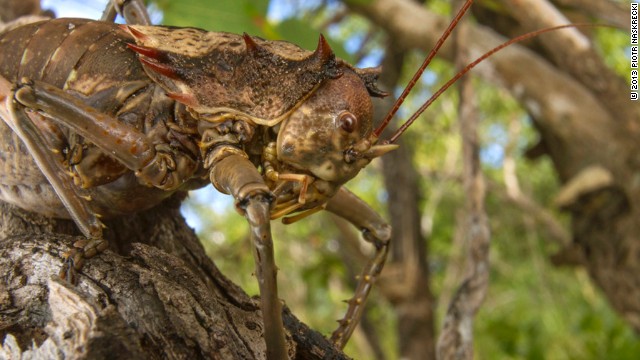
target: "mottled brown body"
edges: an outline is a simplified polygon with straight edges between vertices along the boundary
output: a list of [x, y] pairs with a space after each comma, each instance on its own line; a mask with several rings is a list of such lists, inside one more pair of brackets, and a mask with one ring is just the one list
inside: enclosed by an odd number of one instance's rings
[[[255, 39], [256, 48], [249, 50], [242, 36], [228, 33], [214, 33], [193, 29], [179, 29], [141, 26], [135, 28], [144, 35], [138, 41], [141, 45], [167, 52], [162, 60], [178, 69], [171, 77], [152, 71], [145, 71], [136, 53], [128, 48], [127, 44], [135, 43], [134, 37], [115, 24], [78, 19], [59, 19], [22, 27], [0, 37], [0, 75], [13, 83], [24, 77], [45, 82], [69, 92], [90, 106], [147, 135], [153, 144], [169, 144], [176, 153], [193, 163], [190, 167], [192, 174], [180, 174], [189, 181], [174, 190], [190, 189], [207, 184], [202, 155], [199, 147], [198, 127], [214, 127], [230, 119], [242, 119], [251, 129], [247, 133], [260, 135], [247, 139], [232, 139], [247, 152], [256, 166], [260, 166], [262, 146], [276, 139], [277, 133], [268, 129], [279, 123], [319, 86], [323, 79], [343, 73], [336, 60], [309, 56], [313, 53], [286, 42], [271, 42]], [[121, 215], [154, 206], [173, 193], [141, 184], [130, 170], [97, 147], [63, 126], [43, 117], [39, 117], [38, 125], [61, 160], [74, 175], [84, 194], [91, 196], [94, 211], [103, 216]], [[20, 143], [4, 124], [0, 124], [4, 139], [0, 167], [4, 170], [0, 177], [0, 198], [29, 210], [58, 217], [68, 217], [64, 207], [24, 149], [20, 150]], [[173, 99], [166, 94], [178, 94], [206, 123], [201, 125], [187, 110], [187, 105]]]
[[284, 221], [293, 222], [325, 208], [352, 222], [377, 249], [364, 271], [344, 321], [332, 336], [337, 346], [343, 347], [355, 327], [374, 278], [380, 273], [387, 254], [390, 228], [368, 205], [342, 187], [374, 158], [394, 149], [396, 145], [378, 145], [372, 130], [372, 96], [385, 96], [374, 84], [380, 69], [357, 69], [336, 58], [322, 35], [314, 53], [285, 42], [264, 40], [244, 35], [208, 32], [197, 29], [112, 24], [79, 19], [59, 19], [27, 25], [0, 35], [0, 141], [0, 199], [52, 217], [72, 218], [87, 238], [74, 244], [83, 251], [70, 251], [63, 277], [73, 280], [85, 259], [107, 248], [99, 218], [126, 214], [153, 207], [176, 191], [193, 189], [211, 183], [222, 192], [234, 196], [237, 208], [249, 222], [260, 289], [269, 359], [282, 359], [286, 353], [269, 220], [296, 213]]

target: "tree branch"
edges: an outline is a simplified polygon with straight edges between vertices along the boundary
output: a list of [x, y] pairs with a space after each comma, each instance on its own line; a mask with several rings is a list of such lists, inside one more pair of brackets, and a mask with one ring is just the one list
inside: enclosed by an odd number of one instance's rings
[[[477, 130], [479, 122], [472, 83], [466, 78], [461, 80], [459, 88], [460, 97], [459, 112], [460, 133], [462, 140], [463, 180], [465, 199], [464, 221], [458, 224], [468, 241], [467, 274], [450, 303], [445, 317], [442, 332], [438, 340], [437, 353], [437, 359], [473, 359], [473, 328], [474, 318], [482, 303], [487, 292], [489, 280], [489, 257], [490, 235], [488, 219], [484, 205], [486, 193], [485, 183], [480, 164], [480, 146]], [[468, 63], [468, 55], [460, 45], [460, 34], [455, 38], [457, 47], [456, 66], [460, 69]]]
[[[107, 236], [112, 244], [111, 250], [87, 261], [76, 287], [59, 281], [57, 275], [63, 264], [62, 257], [79, 235], [72, 221], [50, 219], [0, 202], [0, 272], [4, 274], [0, 289], [0, 334], [4, 342], [0, 356], [10, 354], [16, 358], [45, 356], [53, 350], [67, 358], [104, 358], [105, 354], [121, 358], [264, 359], [266, 349], [262, 333], [262, 323], [259, 302], [250, 298], [238, 287], [225, 278], [207, 256], [197, 238], [179, 214], [177, 198], [154, 209], [108, 222]], [[291, 357], [300, 359], [347, 358], [327, 340], [300, 322], [285, 309], [284, 317]]]
[[611, 24], [623, 29], [630, 30], [630, 26], [629, 15], [626, 9], [622, 5], [621, 3], [610, 0], [555, 0], [556, 3], [564, 7], [571, 7], [577, 11], [582, 12], [593, 18], [599, 18]]
[[[513, 45], [490, 58], [473, 71], [474, 73], [489, 81], [506, 87], [534, 117], [542, 131], [554, 137], [565, 139], [572, 136], [586, 138], [596, 141], [605, 134], [611, 134], [613, 130], [608, 124], [613, 118], [600, 99], [582, 84], [523, 46]], [[407, 0], [378, 0], [366, 5], [356, 5], [349, 3], [350, 7], [384, 29], [399, 46], [429, 50], [448, 22], [444, 19]], [[461, 46], [468, 50], [472, 59], [507, 40], [486, 27], [467, 23], [459, 26], [457, 31], [461, 33]], [[578, 147], [556, 148], [559, 157], [566, 159], [585, 158], [585, 150]], [[559, 168], [561, 179], [567, 179], [579, 171], [583, 164], [566, 162], [566, 167]], [[445, 44], [441, 52], [442, 57], [452, 60], [451, 46]], [[580, 126], [587, 123], [588, 127]]]

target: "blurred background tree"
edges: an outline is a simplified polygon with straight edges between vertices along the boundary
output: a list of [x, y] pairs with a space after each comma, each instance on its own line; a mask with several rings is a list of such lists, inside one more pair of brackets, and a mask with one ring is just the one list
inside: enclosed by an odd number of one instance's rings
[[[486, 208], [492, 232], [490, 289], [474, 324], [475, 356], [480, 359], [635, 359], [640, 352], [637, 332], [640, 328], [640, 286], [637, 282], [639, 246], [638, 139], [640, 108], [628, 100], [628, 30], [590, 28], [553, 33], [504, 51], [478, 68], [473, 77], [480, 121], [481, 164], [488, 183]], [[464, 274], [467, 242], [461, 213], [466, 195], [461, 184], [461, 140], [458, 132], [457, 93], [451, 89], [403, 136], [401, 149], [365, 170], [347, 186], [386, 216], [395, 227], [392, 256], [370, 299], [367, 315], [345, 352], [362, 359], [433, 359], [437, 333], [450, 300]], [[420, 4], [407, 0], [349, 1], [260, 1], [160, 0], [150, 4], [156, 23], [252, 34], [271, 39], [283, 39], [313, 50], [319, 33], [326, 35], [339, 56], [360, 67], [384, 65], [383, 86], [397, 95], [447, 24], [452, 5], [449, 1], [433, 0]], [[340, 301], [351, 296], [355, 273], [370, 250], [349, 227], [324, 213], [289, 226], [274, 226], [281, 297], [302, 321], [328, 335], [346, 308]], [[473, 21], [461, 27], [460, 46], [475, 57], [506, 38], [554, 24], [559, 15], [576, 22], [607, 23], [629, 29], [626, 2], [610, 0], [477, 1], [472, 8]], [[225, 274], [251, 294], [258, 294], [245, 221], [233, 211], [230, 198], [217, 194], [210, 188], [192, 194], [182, 210], [197, 230], [209, 254]], [[441, 58], [432, 64], [397, 117], [406, 118], [454, 73], [452, 46], [444, 46]], [[76, 2], [51, 0], [42, 7], [78, 7]], [[388, 103], [376, 104], [380, 117]], [[102, 2], [85, 6], [102, 10]]]

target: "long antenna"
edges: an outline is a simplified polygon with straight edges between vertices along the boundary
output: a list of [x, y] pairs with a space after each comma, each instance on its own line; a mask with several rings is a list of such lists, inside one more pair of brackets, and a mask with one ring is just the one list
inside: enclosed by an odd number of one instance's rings
[[589, 26], [606, 26], [608, 25], [594, 24], [566, 24], [533, 31], [519, 36], [508, 41], [492, 49], [475, 60], [459, 72], [431, 96], [406, 122], [394, 133], [390, 139], [383, 143], [394, 143], [399, 137], [438, 97], [460, 78], [481, 62], [495, 53], [510, 45], [539, 35], [544, 33], [566, 28]]
[[425, 70], [437, 53], [445, 41], [449, 36], [460, 20], [472, 4], [474, 0], [467, 0], [463, 5], [447, 28], [440, 37], [418, 70], [414, 75], [402, 93], [395, 102], [393, 106], [380, 125], [373, 133], [376, 138], [378, 138], [382, 132], [387, 126], [402, 104], [411, 90], [415, 85]]

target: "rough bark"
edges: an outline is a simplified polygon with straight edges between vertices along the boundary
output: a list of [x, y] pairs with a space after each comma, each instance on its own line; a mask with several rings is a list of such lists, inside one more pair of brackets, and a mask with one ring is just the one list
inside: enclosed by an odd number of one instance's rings
[[[602, 289], [613, 306], [636, 330], [640, 331], [640, 283], [637, 275], [640, 270], [640, 188], [636, 177], [640, 168], [639, 148], [640, 122], [640, 104], [629, 100], [629, 90], [624, 80], [607, 67], [587, 35], [576, 29], [554, 32], [538, 39], [529, 49], [521, 45], [511, 46], [479, 67], [475, 73], [511, 92], [530, 113], [541, 136], [541, 144], [537, 148], [552, 160], [561, 183], [565, 185], [560, 206], [571, 213], [573, 243], [568, 251], [579, 249], [581, 260], [593, 279]], [[496, 20], [483, 25], [470, 23], [461, 25], [458, 30], [462, 32], [461, 45], [472, 54], [481, 54], [505, 40], [499, 33], [522, 32], [566, 22], [567, 15], [548, 1], [502, 1], [499, 10], [483, 18]], [[429, 50], [446, 25], [447, 20], [407, 0], [378, 0], [368, 4], [349, 3], [350, 8], [383, 29], [400, 46], [406, 49], [416, 48]], [[604, 6], [617, 8], [613, 1], [585, 1], [570, 2], [584, 16], [596, 16], [604, 21], [620, 22], [620, 11], [605, 13], [595, 10]], [[606, 173], [609, 180], [594, 186], [586, 180], [594, 167]], [[447, 59], [452, 59], [451, 47], [445, 45], [440, 54]]]
[[[249, 297], [220, 273], [180, 214], [176, 198], [152, 210], [108, 222], [107, 236], [111, 242], [110, 250], [86, 262], [76, 286], [60, 281], [57, 274], [62, 265], [62, 256], [78, 238], [78, 232], [70, 221], [48, 219], [4, 203], [0, 203], [0, 271], [3, 275], [0, 285], [0, 337], [3, 341], [0, 357], [16, 359], [25, 358], [70, 358], [93, 359], [111, 358], [232, 359], [264, 359], [265, 350], [259, 301]], [[286, 310], [284, 316], [292, 359], [346, 358], [321, 335], [305, 326]]]

